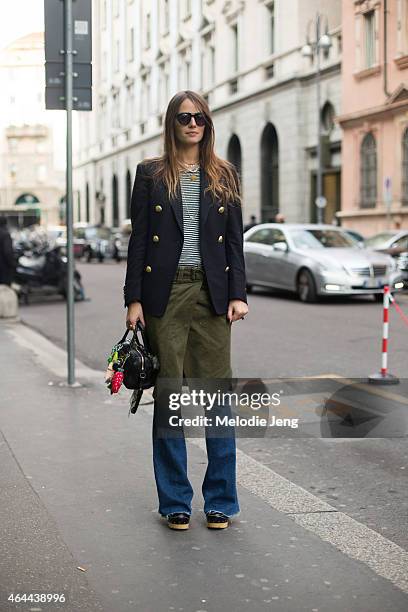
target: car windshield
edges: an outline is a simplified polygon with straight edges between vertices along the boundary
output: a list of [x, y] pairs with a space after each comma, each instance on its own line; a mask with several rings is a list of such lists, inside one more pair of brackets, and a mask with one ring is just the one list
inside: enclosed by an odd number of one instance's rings
[[389, 233], [379, 233], [365, 240], [365, 246], [370, 247], [378, 247], [386, 244], [395, 234]]
[[312, 249], [321, 248], [345, 248], [356, 247], [356, 241], [341, 231], [321, 229], [300, 229], [291, 231], [291, 237], [294, 243], [297, 248], [308, 248]]

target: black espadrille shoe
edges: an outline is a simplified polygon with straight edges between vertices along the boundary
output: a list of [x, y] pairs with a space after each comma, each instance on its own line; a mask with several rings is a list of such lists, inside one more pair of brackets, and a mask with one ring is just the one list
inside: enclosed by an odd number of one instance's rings
[[189, 528], [190, 515], [188, 513], [180, 512], [175, 512], [167, 515], [167, 524], [169, 528], [179, 530], [185, 530]]
[[226, 529], [229, 525], [229, 517], [224, 514], [220, 512], [214, 511], [210, 511], [206, 513], [207, 523], [207, 527], [213, 529]]

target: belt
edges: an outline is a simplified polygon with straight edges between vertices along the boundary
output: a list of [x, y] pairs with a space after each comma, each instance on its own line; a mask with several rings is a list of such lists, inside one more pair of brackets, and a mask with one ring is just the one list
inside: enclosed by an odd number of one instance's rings
[[205, 271], [203, 266], [197, 265], [191, 266], [178, 266], [175, 276], [174, 281], [183, 282], [192, 282], [196, 280], [205, 280]]

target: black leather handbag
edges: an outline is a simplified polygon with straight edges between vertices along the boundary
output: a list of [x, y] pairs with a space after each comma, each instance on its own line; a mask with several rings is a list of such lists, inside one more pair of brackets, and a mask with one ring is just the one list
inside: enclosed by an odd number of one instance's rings
[[[138, 321], [131, 340], [126, 339], [130, 331], [128, 328], [119, 342], [115, 344], [108, 359], [109, 366], [106, 375], [105, 381], [112, 394], [118, 392], [122, 383], [126, 388], [134, 390], [131, 397], [129, 414], [136, 412], [144, 390], [154, 386], [160, 366], [158, 357], [151, 352], [144, 326]], [[139, 330], [141, 334], [142, 342], [139, 341], [138, 334]]]
[[[129, 414], [135, 414], [141, 399], [144, 390], [154, 386], [160, 367], [159, 358], [151, 352], [144, 326], [138, 321], [131, 340], [129, 353], [124, 363], [123, 372], [123, 383], [126, 388], [135, 390], [131, 398]], [[138, 332], [140, 331], [142, 339], [142, 344], [138, 338]], [[130, 330], [128, 329], [123, 338], [124, 340]]]

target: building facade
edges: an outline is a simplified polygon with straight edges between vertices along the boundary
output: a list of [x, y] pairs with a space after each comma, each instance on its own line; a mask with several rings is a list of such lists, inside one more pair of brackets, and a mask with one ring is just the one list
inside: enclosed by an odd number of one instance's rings
[[59, 224], [60, 212], [60, 201], [65, 192], [65, 178], [64, 117], [60, 111], [46, 111], [44, 100], [44, 33], [38, 32], [21, 37], [0, 51], [0, 78], [2, 85], [0, 92], [0, 213], [8, 217], [10, 225], [20, 227], [38, 222], [45, 225]]
[[343, 225], [369, 236], [385, 229], [408, 228], [408, 0], [343, 0], [343, 61], [342, 74], [343, 94], [342, 111], [339, 121], [343, 129], [343, 190], [342, 209], [339, 214]]
[[[340, 112], [341, 0], [169, 0], [99, 0], [93, 3], [93, 111], [78, 113], [80, 125], [74, 165], [74, 184], [81, 197], [74, 219], [117, 226], [130, 215], [130, 194], [137, 164], [141, 159], [163, 153], [162, 128], [167, 102], [178, 90], [193, 89], [207, 98], [215, 125], [217, 154], [233, 162], [241, 174], [244, 222], [254, 213], [258, 221], [268, 221], [280, 210], [288, 221], [310, 221], [316, 215], [314, 206], [318, 117], [322, 119], [324, 146], [324, 189], [329, 203], [326, 209], [327, 220], [331, 220], [340, 208], [341, 131], [332, 118]], [[332, 48], [321, 58], [322, 108], [317, 108], [315, 79], [316, 61], [302, 56], [301, 51], [309, 32], [310, 42], [314, 40], [313, 23], [318, 10], [327, 16]]]

